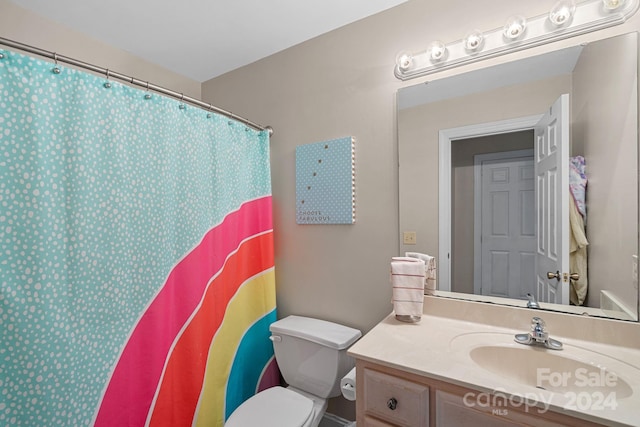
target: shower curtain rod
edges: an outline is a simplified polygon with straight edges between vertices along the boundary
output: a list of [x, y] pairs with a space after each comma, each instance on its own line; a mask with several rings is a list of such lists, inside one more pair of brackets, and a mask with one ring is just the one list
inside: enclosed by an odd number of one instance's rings
[[255, 123], [249, 120], [212, 105], [169, 89], [116, 72], [91, 64], [32, 46], [1, 37], [0, 38], [0, 44], [41, 56], [53, 59], [56, 63], [59, 62], [65, 63], [101, 74], [121, 80], [133, 85], [139, 86], [171, 97], [197, 106], [208, 111], [212, 111], [240, 122], [252, 128], [260, 131], [267, 130], [270, 136], [274, 133], [272, 126], [263, 126]]

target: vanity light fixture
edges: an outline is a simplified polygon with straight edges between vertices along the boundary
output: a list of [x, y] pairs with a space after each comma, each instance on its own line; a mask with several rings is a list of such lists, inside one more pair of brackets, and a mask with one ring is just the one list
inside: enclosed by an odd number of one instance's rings
[[522, 37], [526, 29], [526, 20], [524, 17], [517, 15], [519, 16], [513, 16], [508, 19], [503, 29], [503, 34], [506, 39], [510, 41], [516, 40]]
[[602, 0], [604, 8], [608, 10], [615, 10], [619, 8], [624, 5], [625, 1], [626, 0]]
[[430, 43], [427, 49], [427, 54], [431, 62], [435, 63], [440, 62], [446, 59], [447, 53], [447, 48], [443, 42], [437, 40]]
[[433, 42], [425, 50], [418, 52], [403, 52], [396, 57], [395, 76], [403, 81], [427, 75], [444, 70], [509, 53], [621, 24], [635, 14], [640, 6], [640, 0], [584, 0], [577, 2], [573, 0], [559, 0], [548, 13], [530, 18], [515, 16], [509, 18], [504, 27], [484, 32], [473, 30], [462, 39], [451, 43]]
[[470, 53], [480, 51], [484, 43], [484, 37], [482, 33], [478, 30], [473, 30], [467, 33], [463, 41], [463, 45], [465, 50]]
[[396, 63], [399, 70], [404, 71], [408, 70], [412, 66], [413, 60], [413, 56], [411, 53], [403, 51], [398, 54], [396, 58]]
[[575, 12], [576, 6], [575, 1], [571, 0], [560, 0], [553, 6], [549, 14], [549, 21], [554, 25], [558, 27], [566, 25], [570, 22]]

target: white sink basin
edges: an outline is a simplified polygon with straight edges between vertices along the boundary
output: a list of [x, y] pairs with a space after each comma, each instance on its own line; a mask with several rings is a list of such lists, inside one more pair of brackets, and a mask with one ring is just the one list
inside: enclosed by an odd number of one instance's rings
[[565, 344], [562, 351], [551, 350], [541, 346], [524, 345], [514, 342], [512, 334], [500, 333], [470, 333], [457, 336], [450, 341], [450, 350], [467, 356], [472, 363], [491, 374], [512, 382], [565, 395], [586, 392], [591, 396], [614, 396], [618, 401], [632, 396], [640, 390], [640, 369], [625, 362], [585, 348]]
[[557, 393], [563, 393], [572, 392], [577, 393], [587, 391], [591, 394], [599, 392], [605, 396], [614, 391], [616, 399], [623, 399], [632, 395], [633, 391], [627, 382], [616, 372], [598, 364], [585, 362], [553, 353], [543, 348], [536, 348], [497, 346], [481, 346], [473, 348], [470, 352], [471, 359], [480, 367], [507, 379]]

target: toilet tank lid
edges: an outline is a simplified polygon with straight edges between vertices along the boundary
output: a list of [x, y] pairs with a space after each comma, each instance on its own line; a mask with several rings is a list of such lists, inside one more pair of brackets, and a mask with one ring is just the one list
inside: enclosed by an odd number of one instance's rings
[[339, 350], [345, 349], [355, 342], [362, 335], [359, 330], [331, 322], [313, 318], [292, 315], [279, 320], [271, 324], [270, 329], [271, 333], [286, 335], [304, 339]]

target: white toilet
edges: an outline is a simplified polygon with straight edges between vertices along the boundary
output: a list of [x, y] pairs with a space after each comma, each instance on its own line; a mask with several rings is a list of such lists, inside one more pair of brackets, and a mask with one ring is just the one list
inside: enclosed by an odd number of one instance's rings
[[340, 381], [354, 366], [354, 360], [346, 354], [346, 349], [362, 335], [359, 330], [330, 322], [306, 317], [290, 316], [273, 323], [270, 328], [275, 355], [280, 371], [289, 387], [274, 387], [263, 391], [250, 398], [237, 408], [225, 423], [225, 427], [317, 427], [327, 407], [327, 399], [341, 395]]

